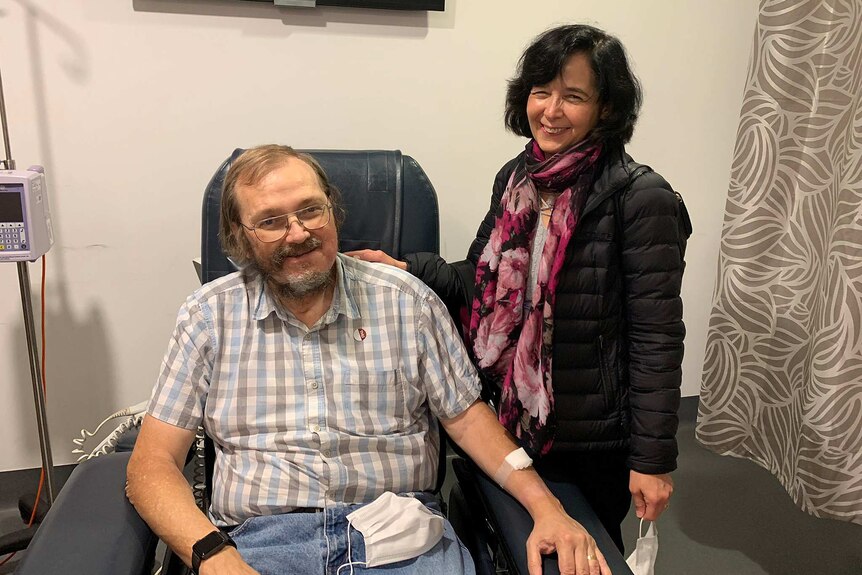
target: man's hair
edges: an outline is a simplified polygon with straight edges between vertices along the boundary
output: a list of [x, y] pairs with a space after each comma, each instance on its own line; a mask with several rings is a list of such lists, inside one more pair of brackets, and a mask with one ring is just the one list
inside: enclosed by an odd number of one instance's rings
[[580, 52], [587, 56], [594, 74], [600, 108], [606, 112], [593, 130], [590, 137], [611, 147], [619, 147], [631, 140], [642, 100], [641, 84], [630, 69], [624, 48], [618, 39], [597, 28], [586, 25], [565, 25], [548, 30], [536, 38], [525, 51], [519, 60], [515, 77], [509, 81], [506, 97], [505, 118], [506, 127], [515, 134], [528, 138], [532, 137], [526, 106], [529, 95], [533, 87], [547, 84], [560, 75], [569, 57]]
[[340, 193], [335, 186], [331, 184], [319, 163], [310, 155], [296, 150], [288, 146], [271, 144], [248, 149], [241, 153], [232, 163], [225, 177], [222, 190], [220, 221], [220, 239], [223, 250], [238, 265], [247, 265], [253, 261], [251, 248], [247, 235], [242, 232], [236, 195], [237, 186], [255, 186], [273, 171], [281, 167], [290, 159], [300, 160], [312, 168], [316, 175], [320, 187], [327, 197], [332, 207], [332, 216], [335, 220], [336, 229], [340, 228], [345, 216]]

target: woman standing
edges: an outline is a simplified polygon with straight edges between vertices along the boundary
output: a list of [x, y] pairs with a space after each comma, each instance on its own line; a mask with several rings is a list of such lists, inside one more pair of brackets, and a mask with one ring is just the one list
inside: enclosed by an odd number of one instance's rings
[[618, 39], [586, 24], [553, 28], [536, 38], [523, 54], [507, 92], [505, 118], [507, 129], [529, 139], [523, 152], [505, 164], [496, 176], [490, 208], [464, 261], [450, 264], [432, 253], [409, 254], [402, 263], [376, 251], [353, 252], [356, 257], [397, 265], [424, 280], [452, 309], [463, 308], [468, 344], [502, 423], [531, 451], [537, 471], [548, 480], [578, 486], [620, 549], [624, 548], [620, 528], [633, 496], [638, 516], [653, 521], [666, 509], [674, 487], [670, 474], [676, 467], [679, 393], [684, 334], [680, 289], [690, 224], [680, 199], [662, 177], [625, 154], [624, 146], [631, 138], [641, 102], [641, 90]]

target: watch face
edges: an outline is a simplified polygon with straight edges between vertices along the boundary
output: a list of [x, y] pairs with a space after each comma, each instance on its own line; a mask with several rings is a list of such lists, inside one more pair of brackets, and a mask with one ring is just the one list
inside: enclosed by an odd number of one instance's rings
[[230, 539], [228, 536], [220, 531], [214, 531], [197, 542], [193, 547], [193, 552], [202, 559], [206, 558], [211, 554], [221, 549]]

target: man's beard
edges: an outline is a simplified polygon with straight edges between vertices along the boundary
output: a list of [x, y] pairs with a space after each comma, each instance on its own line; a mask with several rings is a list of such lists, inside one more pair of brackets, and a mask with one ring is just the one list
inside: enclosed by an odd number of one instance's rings
[[318, 238], [312, 236], [301, 244], [293, 244], [283, 245], [273, 252], [267, 261], [263, 261], [255, 255], [255, 264], [263, 276], [266, 283], [274, 290], [276, 295], [282, 298], [295, 300], [304, 298], [311, 295], [323, 292], [334, 283], [334, 267], [324, 271], [317, 271], [313, 270], [301, 271], [283, 281], [276, 280], [273, 276], [276, 271], [281, 270], [282, 265], [287, 258], [304, 254], [320, 247], [322, 243]]

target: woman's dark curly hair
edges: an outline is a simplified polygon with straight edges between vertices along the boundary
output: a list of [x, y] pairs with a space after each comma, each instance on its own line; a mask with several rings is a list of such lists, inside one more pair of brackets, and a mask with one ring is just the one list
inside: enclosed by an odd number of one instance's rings
[[532, 137], [526, 107], [530, 91], [536, 86], [545, 85], [560, 75], [565, 64], [570, 56], [581, 52], [589, 58], [598, 91], [598, 102], [603, 111], [602, 117], [590, 136], [612, 147], [621, 146], [631, 139], [642, 101], [642, 94], [639, 81], [630, 69], [624, 48], [618, 39], [595, 27], [575, 24], [557, 27], [544, 32], [533, 41], [520, 58], [515, 77], [509, 81], [506, 98], [505, 123], [508, 129], [514, 133], [528, 138]]

